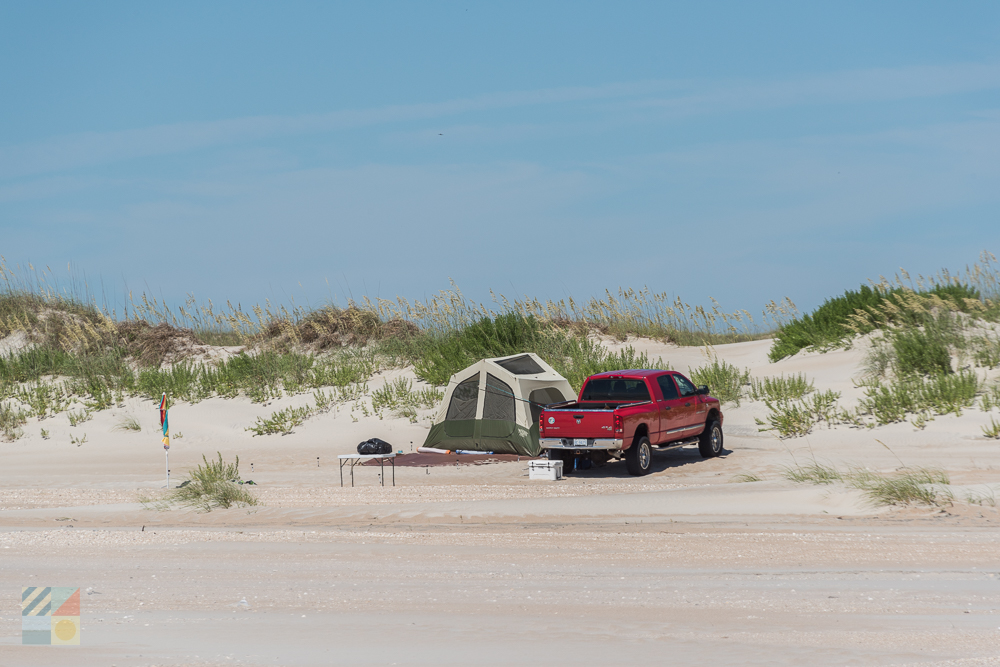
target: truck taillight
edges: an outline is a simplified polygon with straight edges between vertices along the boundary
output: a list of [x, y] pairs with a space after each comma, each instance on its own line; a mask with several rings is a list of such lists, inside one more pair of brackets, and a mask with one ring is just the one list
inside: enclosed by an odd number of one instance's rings
[[543, 435], [545, 430], [544, 425], [544, 415], [540, 413], [539, 420], [539, 435]]
[[613, 426], [615, 434], [623, 433], [623, 419], [621, 415], [615, 414], [613, 417]]

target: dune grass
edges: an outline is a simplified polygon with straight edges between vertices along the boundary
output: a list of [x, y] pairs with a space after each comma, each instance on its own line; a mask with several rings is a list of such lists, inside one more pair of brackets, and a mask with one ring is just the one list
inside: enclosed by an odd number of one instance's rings
[[401, 416], [409, 418], [412, 422], [416, 422], [416, 409], [421, 408], [427, 409], [437, 406], [443, 396], [443, 392], [431, 388], [427, 389], [413, 390], [411, 381], [405, 378], [399, 378], [386, 383], [382, 388], [374, 391], [371, 397], [372, 407], [375, 412], [380, 414], [383, 410], [388, 410], [395, 416]]
[[[756, 318], [746, 311], [726, 312], [713, 300], [710, 308], [695, 307], [665, 293], [625, 288], [583, 301], [493, 298], [491, 304], [473, 303], [456, 286], [418, 302], [361, 299], [344, 307], [254, 306], [196, 304], [193, 298], [177, 308], [143, 295], [126, 301], [121, 315], [87, 296], [86, 287], [58, 288], [45, 272], [23, 271], [20, 278], [0, 260], [0, 336], [17, 333], [29, 347], [0, 359], [0, 401], [9, 402], [6, 438], [18, 433], [18, 414], [44, 419], [63, 412], [92, 412], [120, 405], [128, 395], [157, 399], [165, 392], [176, 400], [195, 402], [213, 396], [246, 396], [257, 402], [321, 389], [359, 386], [379, 370], [412, 365], [419, 378], [440, 387], [457, 371], [482, 357], [537, 352], [578, 389], [587, 376], [601, 371], [670, 366], [664, 359], [652, 359], [628, 346], [613, 353], [595, 338], [641, 336], [683, 344], [715, 344], [767, 337], [777, 331], [771, 358], [778, 359], [806, 346], [824, 348], [845, 344], [860, 333], [874, 334], [865, 399], [856, 410], [835, 412], [836, 396], [815, 390], [804, 376], [756, 378], [716, 358], [689, 373], [725, 402], [738, 404], [745, 398], [767, 401], [772, 414], [766, 425], [784, 435], [806, 434], [819, 421], [869, 426], [963, 410], [980, 393], [984, 410], [1000, 402], [963, 368], [963, 359], [987, 368], [1000, 364], [1000, 341], [994, 329], [979, 325], [1000, 320], [1000, 277], [994, 256], [987, 254], [960, 278], [946, 273], [913, 281], [907, 275], [850, 291], [800, 318], [792, 301], [770, 302]], [[222, 361], [206, 362], [190, 356], [207, 344], [239, 346], [243, 351]], [[413, 405], [392, 410], [412, 417]]]
[[258, 499], [244, 484], [239, 472], [239, 456], [235, 457], [235, 463], [226, 463], [218, 452], [218, 458], [209, 462], [203, 454], [203, 463], [188, 473], [188, 479], [177, 488], [171, 491], [166, 502], [196, 508], [205, 512], [218, 508], [254, 506], [258, 504]]
[[907, 287], [880, 284], [873, 287], [862, 285], [857, 291], [848, 290], [841, 296], [828, 299], [816, 310], [784, 325], [776, 332], [769, 356], [773, 362], [792, 355], [805, 348], [812, 347], [824, 349], [843, 345], [856, 334], [897, 325], [913, 325], [922, 321], [926, 308], [913, 308], [914, 298], [965, 313], [971, 308], [970, 302], [980, 303], [981, 296], [979, 290], [967, 284], [936, 284], [926, 289], [915, 290]]
[[23, 435], [23, 430], [20, 428], [26, 423], [29, 416], [27, 412], [7, 402], [8, 403], [0, 403], [0, 436], [3, 440], [12, 441], [17, 439]]
[[763, 478], [753, 473], [742, 473], [736, 475], [732, 477], [730, 481], [734, 483], [747, 483], [758, 482], [763, 481]]
[[946, 487], [951, 483], [947, 473], [940, 469], [928, 468], [905, 469], [893, 475], [885, 476], [865, 468], [852, 468], [846, 471], [814, 461], [808, 464], [786, 467], [783, 472], [785, 478], [793, 482], [823, 485], [842, 483], [862, 491], [869, 502], [877, 506], [902, 505], [923, 505], [936, 506], [954, 501], [954, 494]]
[[129, 415], [120, 419], [112, 429], [113, 431], [120, 432], [140, 432], [142, 429], [141, 425], [135, 417]]
[[689, 378], [697, 385], [707, 385], [711, 395], [717, 398], [724, 403], [732, 402], [739, 406], [744, 389], [751, 381], [749, 370], [740, 371], [737, 367], [724, 361], [720, 361], [717, 356], [712, 354], [710, 363], [694, 369], [689, 369]]
[[814, 391], [814, 384], [802, 373], [786, 377], [782, 375], [775, 377], [766, 377], [759, 379], [750, 379], [749, 397], [753, 400], [785, 401], [797, 400]]

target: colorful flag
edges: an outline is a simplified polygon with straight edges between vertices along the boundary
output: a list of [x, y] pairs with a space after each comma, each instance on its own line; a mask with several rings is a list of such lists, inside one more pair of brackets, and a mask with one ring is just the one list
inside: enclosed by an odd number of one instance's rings
[[163, 436], [161, 441], [163, 444], [165, 450], [169, 448], [170, 444], [169, 439], [169, 431], [166, 394], [164, 393], [161, 400], [160, 409], [160, 416]]

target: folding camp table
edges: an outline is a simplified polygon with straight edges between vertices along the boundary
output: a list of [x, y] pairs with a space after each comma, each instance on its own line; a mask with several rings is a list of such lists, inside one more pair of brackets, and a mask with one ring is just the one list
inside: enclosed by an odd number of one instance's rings
[[380, 471], [381, 485], [384, 486], [384, 459], [390, 459], [392, 471], [392, 486], [395, 486], [394, 477], [394, 464], [395, 452], [388, 454], [364, 455], [355, 454], [339, 455], [340, 475], [341, 486], [343, 487], [344, 483], [343, 476], [343, 468], [345, 464], [350, 463], [350, 467], [352, 487], [354, 486], [354, 477], [353, 470], [355, 465], [367, 460], [378, 459], [380, 464]]

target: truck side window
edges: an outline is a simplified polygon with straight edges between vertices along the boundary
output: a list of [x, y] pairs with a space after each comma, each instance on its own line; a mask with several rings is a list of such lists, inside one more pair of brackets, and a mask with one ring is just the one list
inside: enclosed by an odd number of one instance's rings
[[663, 395], [663, 400], [670, 400], [678, 398], [678, 392], [673, 380], [670, 375], [663, 375], [656, 378]]
[[686, 397], [694, 395], [696, 392], [694, 385], [684, 377], [680, 375], [675, 375], [674, 377], [680, 390], [681, 396]]

